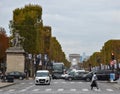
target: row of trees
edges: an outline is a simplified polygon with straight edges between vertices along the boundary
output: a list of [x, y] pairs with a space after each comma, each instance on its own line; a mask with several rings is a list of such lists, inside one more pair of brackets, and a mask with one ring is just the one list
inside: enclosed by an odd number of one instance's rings
[[92, 54], [94, 55], [91, 55], [88, 61], [84, 62], [84, 67], [88, 67], [87, 68], [89, 67], [100, 66], [100, 64], [106, 65], [110, 65], [110, 62], [113, 60], [112, 53], [114, 53], [114, 59], [118, 62], [120, 62], [120, 40], [108, 40], [108, 41], [104, 43], [104, 45], [100, 51], [101, 52], [96, 52]]
[[64, 62], [64, 63], [68, 68], [70, 65], [70, 64], [67, 60], [61, 46], [56, 38], [52, 36], [52, 28], [49, 26], [45, 26], [43, 25], [42, 14], [42, 7], [38, 5], [34, 5], [28, 4], [30, 5], [27, 5], [23, 8], [18, 8], [13, 11], [13, 18], [10, 22], [11, 36], [12, 34], [11, 38], [13, 38], [15, 33], [15, 32], [19, 32], [20, 36], [24, 37], [25, 39], [22, 43], [22, 45], [25, 51], [31, 54], [47, 54], [50, 60], [53, 61], [51, 60], [58, 62]]

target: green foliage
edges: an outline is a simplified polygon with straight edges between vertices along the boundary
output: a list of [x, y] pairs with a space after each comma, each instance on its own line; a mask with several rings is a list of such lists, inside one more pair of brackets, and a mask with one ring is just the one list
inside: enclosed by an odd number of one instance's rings
[[107, 65], [109, 65], [111, 60], [111, 53], [114, 53], [115, 57], [116, 60], [119, 61], [120, 61], [120, 40], [107, 40], [109, 41], [105, 42], [104, 46], [103, 46], [101, 51], [100, 52], [96, 52], [92, 55], [90, 57], [88, 61], [86, 62], [85, 62], [88, 68], [89, 64], [91, 64], [93, 66], [98, 66], [99, 64], [99, 63]]
[[24, 48], [26, 52], [34, 54], [39, 54], [39, 53], [43, 54], [47, 54], [50, 58], [52, 60], [59, 62], [64, 62], [66, 66], [69, 66], [69, 64], [67, 60], [66, 59], [64, 52], [63, 53], [62, 48], [61, 46], [57, 40], [56, 38], [52, 37], [51, 32], [51, 27], [49, 26], [43, 26], [42, 15], [42, 10], [41, 6], [37, 5], [33, 5], [29, 4], [30, 5], [27, 5], [23, 8], [18, 8], [13, 11], [13, 27], [14, 29], [12, 33], [16, 32], [16, 30], [19, 30], [19, 34], [26, 39], [24, 41], [22, 44], [23, 44], [23, 48]]
[[[42, 31], [37, 31], [36, 27], [35, 26], [37, 22], [38, 17], [40, 19], [41, 19], [42, 13], [42, 8], [40, 6], [36, 5], [31, 5], [31, 4], [27, 6], [26, 6], [23, 8], [19, 9], [19, 8], [14, 10], [13, 13], [14, 16], [13, 17], [14, 26], [15, 30], [19, 30], [20, 35], [25, 38], [25, 40], [23, 44], [23, 46], [26, 52], [32, 53], [32, 54], [40, 52], [40, 50], [38, 50], [38, 49], [40, 45], [36, 45], [41, 43], [36, 43], [40, 41], [37, 41], [37, 40], [40, 35], [39, 34], [41, 33], [38, 33], [43, 31], [41, 30]], [[41, 27], [42, 27], [42, 23], [38, 26]]]

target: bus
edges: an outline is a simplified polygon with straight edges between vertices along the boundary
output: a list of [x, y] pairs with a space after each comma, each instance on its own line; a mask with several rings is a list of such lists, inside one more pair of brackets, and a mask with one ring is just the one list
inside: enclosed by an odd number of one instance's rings
[[54, 62], [52, 66], [52, 78], [55, 79], [61, 79], [61, 76], [64, 72], [64, 63], [60, 62]]

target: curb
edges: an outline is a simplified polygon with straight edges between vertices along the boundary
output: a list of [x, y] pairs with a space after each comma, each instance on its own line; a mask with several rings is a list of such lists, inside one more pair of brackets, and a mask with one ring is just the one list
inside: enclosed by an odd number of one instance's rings
[[[15, 84], [17, 83], [5, 83], [7, 84], [0, 85], [0, 88], [2, 88], [10, 86]], [[1, 84], [1, 83], [0, 82], [0, 84]]]

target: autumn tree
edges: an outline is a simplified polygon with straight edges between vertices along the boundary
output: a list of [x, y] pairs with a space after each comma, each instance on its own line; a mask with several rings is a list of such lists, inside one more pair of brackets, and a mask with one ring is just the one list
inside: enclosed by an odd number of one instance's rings
[[[5, 65], [6, 51], [6, 50], [8, 47], [8, 41], [9, 43], [8, 38], [8, 36], [7, 38], [6, 32], [4, 28], [0, 27], [0, 68], [3, 72], [3, 66], [4, 64]], [[4, 66], [4, 67], [5, 67], [6, 66]]]

